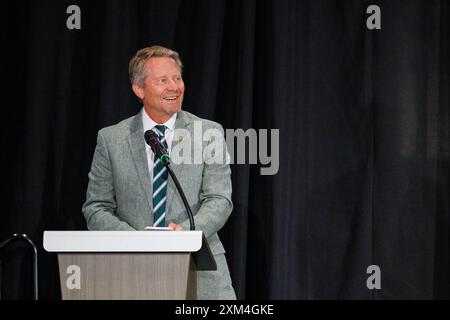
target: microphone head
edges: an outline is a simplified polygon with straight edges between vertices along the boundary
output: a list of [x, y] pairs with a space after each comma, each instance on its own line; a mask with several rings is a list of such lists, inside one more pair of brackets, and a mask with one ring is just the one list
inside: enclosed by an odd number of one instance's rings
[[158, 137], [158, 135], [152, 130], [148, 130], [144, 133], [144, 137], [147, 144], [151, 147], [155, 142], [159, 142]]
[[156, 133], [152, 130], [147, 130], [144, 134], [144, 136], [146, 143], [150, 146], [152, 151], [157, 158], [158, 158], [165, 164], [170, 162], [170, 158], [168, 156], [166, 148], [160, 143], [158, 134]]

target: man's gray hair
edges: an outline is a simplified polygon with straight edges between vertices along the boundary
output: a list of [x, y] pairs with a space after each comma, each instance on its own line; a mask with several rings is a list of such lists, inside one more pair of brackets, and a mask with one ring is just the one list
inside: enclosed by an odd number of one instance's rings
[[178, 52], [161, 46], [155, 45], [156, 46], [147, 47], [139, 50], [129, 62], [129, 74], [130, 80], [132, 84], [136, 84], [142, 87], [148, 75], [147, 70], [145, 67], [145, 63], [152, 57], [168, 57], [173, 59], [180, 67], [180, 72], [183, 66], [179, 56]]

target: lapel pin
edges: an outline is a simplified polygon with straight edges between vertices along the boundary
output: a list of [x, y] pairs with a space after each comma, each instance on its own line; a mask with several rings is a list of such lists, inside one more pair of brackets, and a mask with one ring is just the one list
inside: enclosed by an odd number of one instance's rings
[[184, 140], [184, 136], [180, 135], [178, 138], [178, 141], [181, 142]]

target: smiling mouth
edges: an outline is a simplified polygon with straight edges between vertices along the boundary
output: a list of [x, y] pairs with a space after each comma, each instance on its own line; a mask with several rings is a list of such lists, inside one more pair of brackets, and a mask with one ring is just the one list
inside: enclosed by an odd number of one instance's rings
[[178, 96], [171, 96], [169, 97], [162, 98], [166, 101], [169, 102], [174, 102], [178, 100]]

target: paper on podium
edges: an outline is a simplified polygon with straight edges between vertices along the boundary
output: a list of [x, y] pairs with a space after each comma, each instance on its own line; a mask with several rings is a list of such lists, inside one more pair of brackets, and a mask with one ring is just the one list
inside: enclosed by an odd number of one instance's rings
[[172, 231], [172, 228], [168, 227], [158, 227], [146, 226], [144, 230], [149, 231]]

